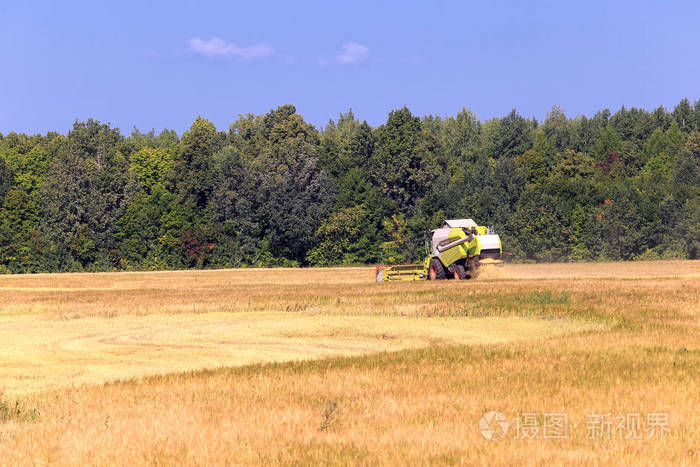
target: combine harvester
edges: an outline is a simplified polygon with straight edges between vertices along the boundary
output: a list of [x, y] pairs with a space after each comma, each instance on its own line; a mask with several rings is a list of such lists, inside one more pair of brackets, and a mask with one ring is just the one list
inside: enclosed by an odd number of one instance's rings
[[479, 226], [471, 219], [457, 219], [455, 220], [446, 220], [441, 228], [426, 232], [425, 239], [427, 256], [423, 264], [398, 265], [394, 266], [379, 266], [376, 270], [376, 282], [403, 280], [438, 280], [452, 278], [457, 280], [466, 279], [474, 279], [478, 276], [480, 266], [487, 264], [501, 264], [501, 242], [493, 227]]

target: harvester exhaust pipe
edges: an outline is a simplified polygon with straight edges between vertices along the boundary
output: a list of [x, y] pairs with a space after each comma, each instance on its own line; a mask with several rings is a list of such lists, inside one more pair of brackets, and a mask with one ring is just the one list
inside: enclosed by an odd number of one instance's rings
[[464, 243], [472, 240], [473, 236], [474, 235], [470, 235], [450, 243], [443, 245], [441, 245], [437, 246], [437, 250], [440, 254], [444, 251], [460, 245]]

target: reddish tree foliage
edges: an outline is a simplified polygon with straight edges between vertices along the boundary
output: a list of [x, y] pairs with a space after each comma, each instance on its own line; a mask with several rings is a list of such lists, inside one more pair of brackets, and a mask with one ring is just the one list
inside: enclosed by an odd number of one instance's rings
[[181, 239], [184, 256], [191, 262], [195, 263], [200, 260], [202, 260], [214, 249], [214, 244], [210, 243], [206, 241], [204, 233], [199, 229], [194, 230], [190, 229], [183, 231]]
[[620, 159], [616, 151], [610, 151], [607, 156], [606, 160], [596, 162], [596, 168], [601, 170], [603, 174], [607, 177], [609, 174], [614, 164], [620, 161]]

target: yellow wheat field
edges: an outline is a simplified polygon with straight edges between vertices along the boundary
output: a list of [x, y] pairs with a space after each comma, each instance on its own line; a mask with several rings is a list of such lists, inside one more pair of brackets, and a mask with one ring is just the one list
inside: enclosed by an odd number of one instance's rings
[[[508, 265], [488, 270], [476, 281], [374, 283], [372, 268], [293, 269], [101, 274], [0, 276], [0, 465], [154, 465], [209, 465], [351, 463], [362, 464], [649, 464], [697, 465], [700, 461], [700, 413], [700, 261], [539, 265]], [[490, 410], [502, 414], [504, 425], [479, 422]]]
[[9, 395], [89, 383], [101, 383], [115, 379], [199, 369], [267, 362], [279, 362], [336, 356], [365, 354], [434, 345], [490, 343], [547, 337], [582, 330], [603, 328], [583, 321], [563, 320], [541, 320], [520, 317], [506, 318], [501, 317], [465, 319], [453, 317], [419, 318], [375, 316], [327, 316], [296, 312], [247, 312], [231, 313], [216, 312], [195, 314], [131, 316], [119, 316], [108, 319], [94, 317], [69, 320], [51, 320], [40, 315], [0, 316], [3, 346], [0, 351], [0, 379]]

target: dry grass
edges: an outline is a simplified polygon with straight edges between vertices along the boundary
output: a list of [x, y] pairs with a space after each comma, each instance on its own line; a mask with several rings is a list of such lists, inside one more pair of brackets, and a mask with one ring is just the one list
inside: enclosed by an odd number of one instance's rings
[[2, 332], [3, 345], [0, 349], [0, 379], [8, 395], [18, 395], [33, 391], [84, 384], [96, 384], [116, 379], [217, 367], [375, 353], [434, 345], [496, 343], [516, 340], [548, 337], [577, 331], [604, 328], [581, 321], [522, 318], [486, 317], [467, 320], [453, 317], [433, 318], [418, 318], [374, 316], [321, 316], [298, 312], [219, 313], [210, 313], [168, 315], [156, 314], [139, 317], [127, 315], [107, 319], [94, 317], [68, 320], [47, 319], [37, 314], [0, 316], [0, 328], [10, 332]]
[[[0, 464], [309, 464], [318, 462], [376, 464], [541, 464], [699, 464], [700, 414], [700, 262], [626, 263], [507, 266], [489, 271], [478, 281], [374, 284], [371, 269], [252, 270], [135, 274], [13, 276], [0, 278], [0, 342], [15, 341], [0, 352], [0, 366], [15, 347], [15, 358], [46, 359], [42, 372], [51, 373], [68, 351], [56, 342], [62, 332], [71, 335], [69, 342], [102, 350], [90, 356], [103, 366], [113, 345], [79, 333], [112, 335], [128, 350], [118, 368], [132, 368], [142, 340], [156, 345], [143, 346], [143, 363], [156, 362], [158, 372], [175, 360], [209, 364], [193, 350], [183, 350], [177, 358], [158, 358], [158, 348], [177, 353], [177, 343], [210, 343], [214, 359], [231, 350], [225, 323], [246, 322], [249, 338], [261, 345], [266, 336], [276, 346], [295, 341], [299, 347], [278, 349], [280, 359], [316, 356], [324, 343], [341, 346], [340, 353], [403, 349], [375, 354], [214, 369], [87, 386], [20, 394], [22, 372], [14, 372], [15, 394], [9, 396], [0, 430]], [[571, 430], [567, 439], [516, 440], [514, 426], [501, 441], [484, 440], [477, 426], [480, 418], [487, 410], [499, 410], [512, 419], [520, 413], [562, 412], [568, 414]], [[669, 413], [669, 433], [647, 439], [620, 439], [613, 427], [611, 439], [587, 439], [586, 415], [594, 413], [657, 413]], [[511, 326], [500, 342], [457, 345], [475, 330], [481, 337]], [[528, 328], [537, 328], [541, 339], [504, 342]], [[42, 333], [54, 355], [30, 354], [42, 347], [30, 343]], [[573, 334], [544, 338], [565, 325], [589, 327]], [[152, 337], [122, 338], [140, 336], [137, 327], [158, 329]], [[28, 331], [27, 343], [16, 336]], [[302, 348], [310, 354], [294, 354]]]

